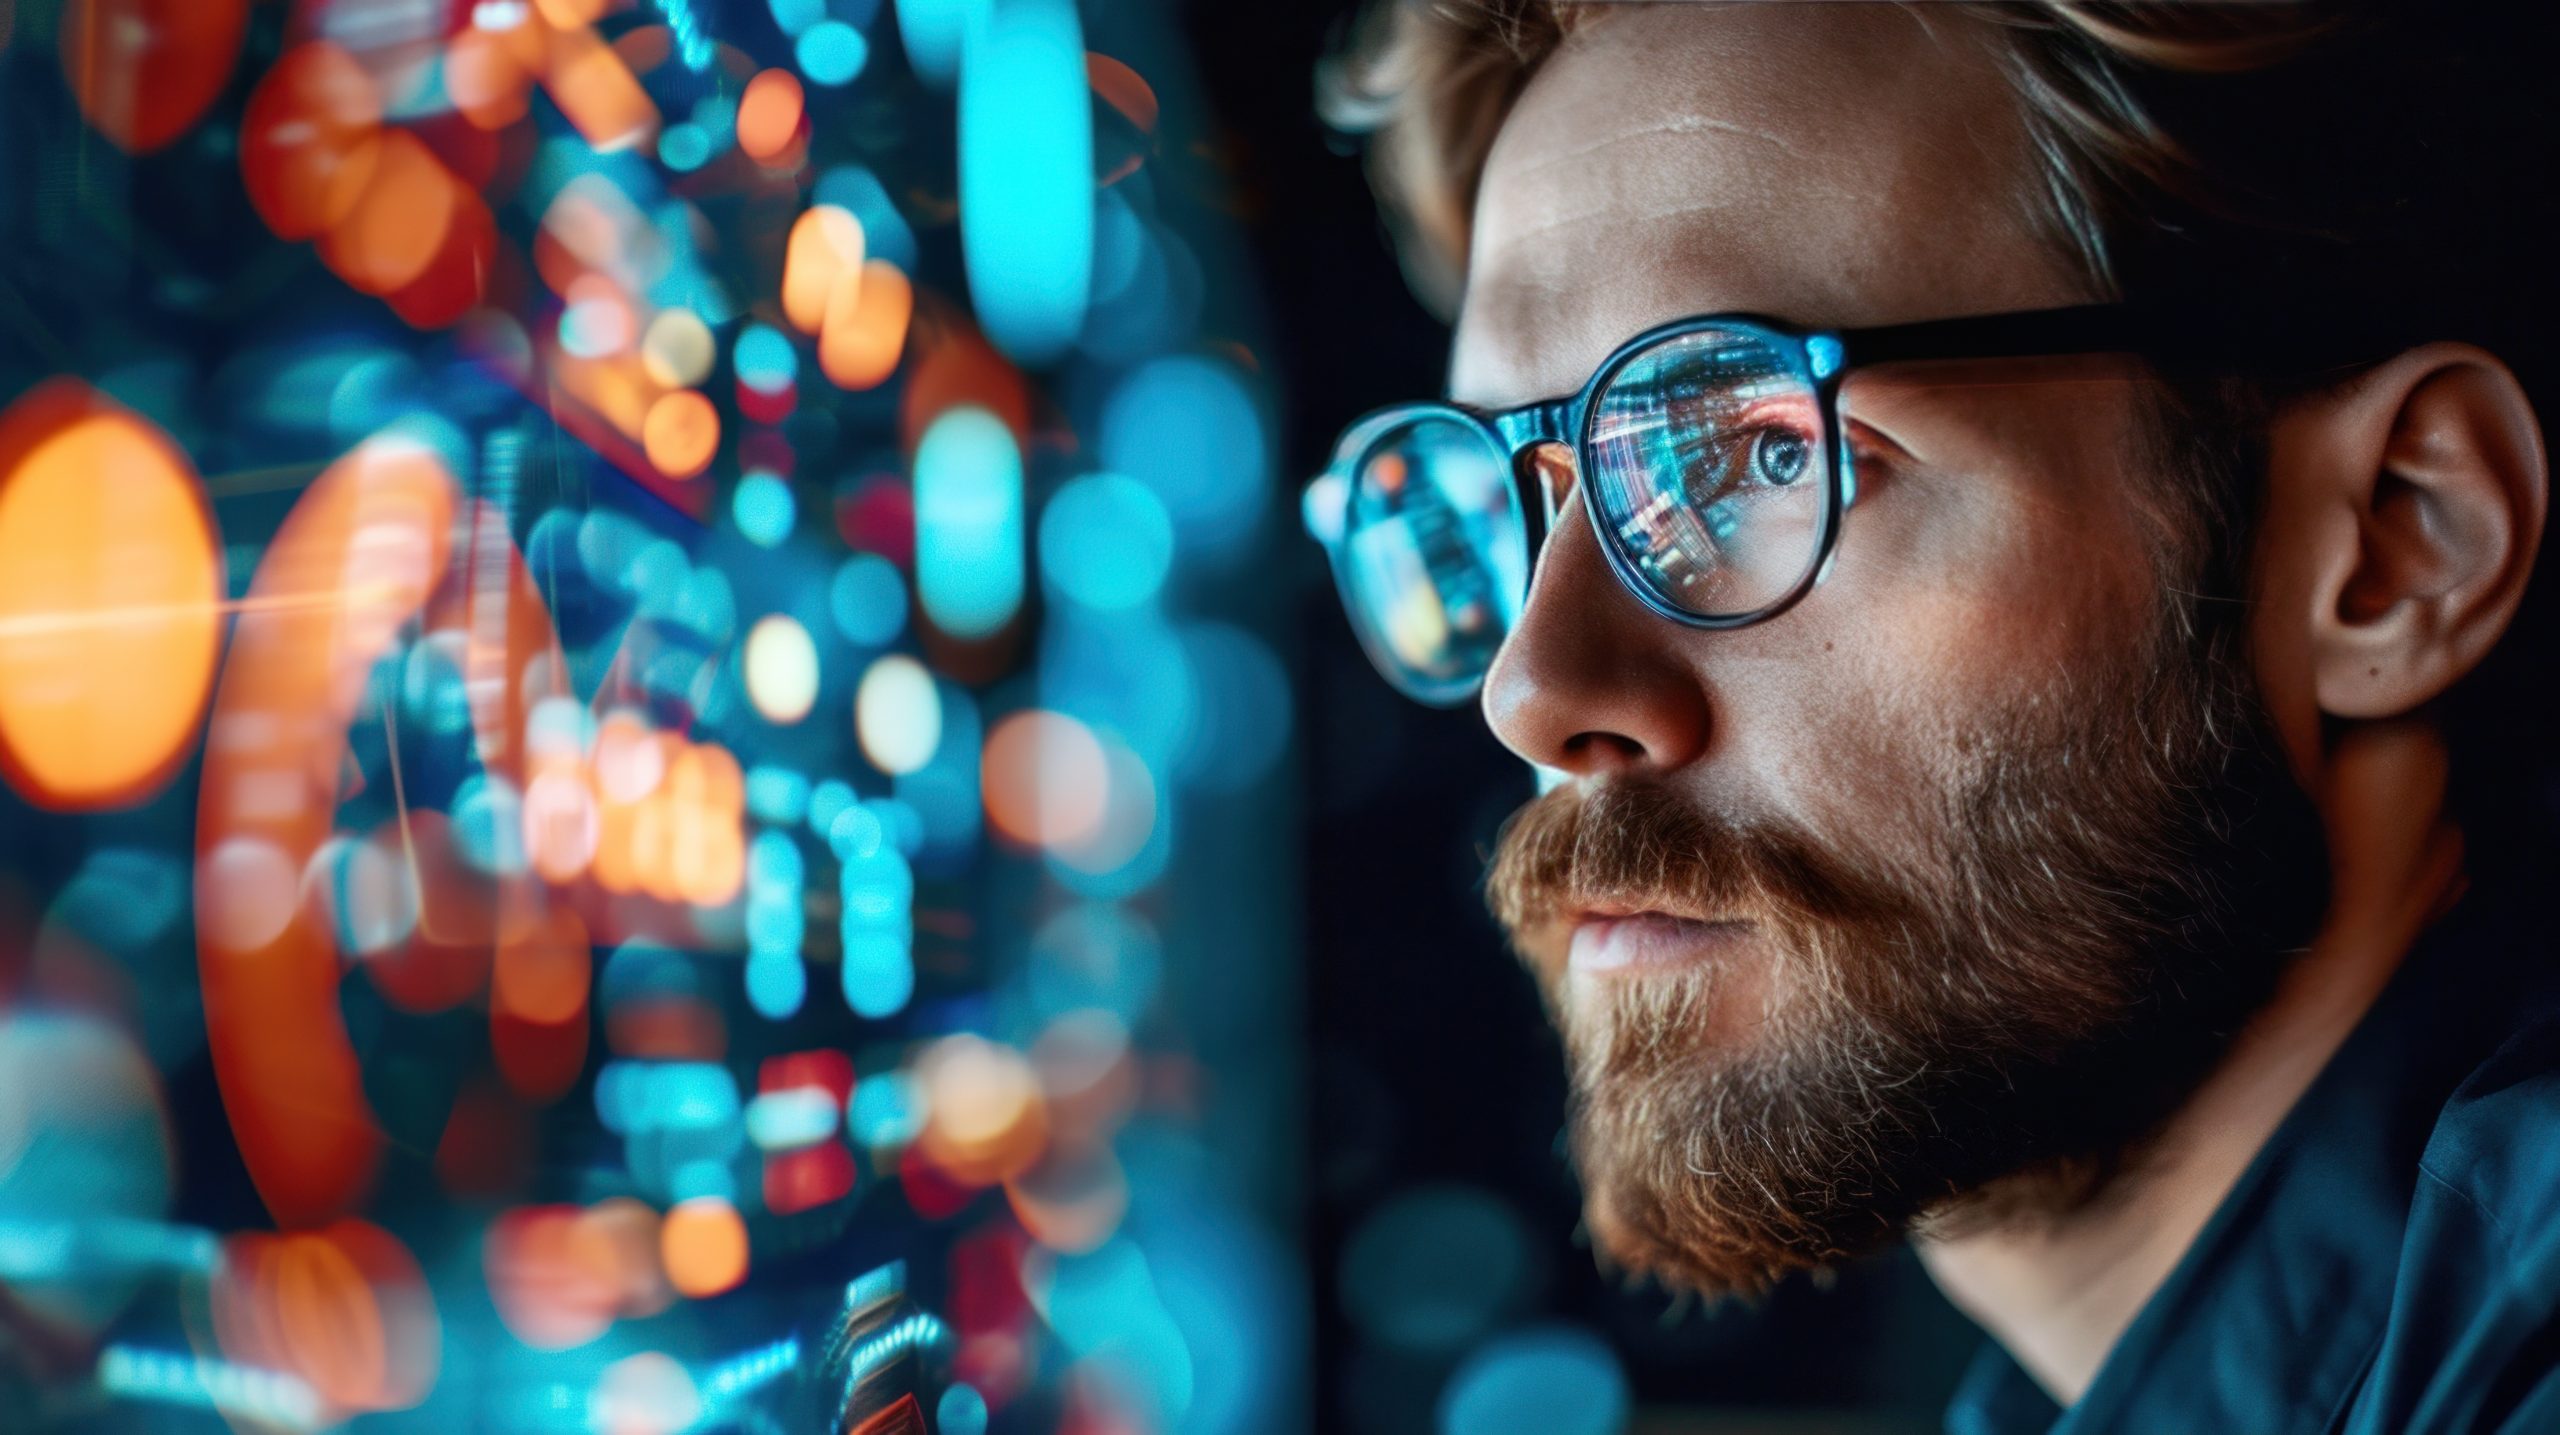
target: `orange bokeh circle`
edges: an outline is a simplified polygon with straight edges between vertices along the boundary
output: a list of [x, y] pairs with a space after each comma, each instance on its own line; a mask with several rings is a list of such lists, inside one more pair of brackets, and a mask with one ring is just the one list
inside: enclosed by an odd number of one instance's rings
[[289, 50], [263, 77], [249, 100], [240, 128], [240, 159], [244, 183], [253, 206], [277, 237], [296, 240], [318, 235], [346, 217], [366, 188], [378, 155], [382, 112], [380, 91], [371, 74], [340, 46], [318, 40]]
[[643, 446], [652, 464], [670, 478], [687, 479], [700, 474], [710, 463], [719, 442], [720, 424], [717, 410], [703, 394], [690, 390], [677, 390], [660, 396], [649, 408], [643, 426]]
[[147, 797], [173, 774], [187, 753], [210, 694], [220, 642], [224, 583], [219, 545], [197, 476], [182, 452], [150, 422], [67, 377], [37, 387], [0, 415], [0, 775], [37, 806], [70, 811], [124, 806]]
[[759, 72], [747, 84], [741, 96], [734, 126], [740, 149], [758, 161], [773, 161], [783, 156], [797, 136], [805, 115], [804, 91], [796, 76], [779, 68]]
[[246, 28], [245, 0], [67, 0], [59, 19], [61, 61], [65, 76], [88, 123], [128, 152], [145, 153], [165, 146], [189, 129], [226, 87]]
[[718, 1294], [737, 1286], [747, 1273], [749, 1258], [748, 1238], [742, 1219], [733, 1204], [715, 1196], [682, 1201], [666, 1213], [660, 1229], [662, 1259], [668, 1281], [680, 1294], [697, 1299]]

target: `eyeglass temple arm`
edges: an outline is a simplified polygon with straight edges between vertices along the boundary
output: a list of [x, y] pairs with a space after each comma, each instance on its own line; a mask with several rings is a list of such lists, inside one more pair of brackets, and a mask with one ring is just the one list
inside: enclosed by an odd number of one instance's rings
[[1856, 366], [1915, 360], [1962, 360], [2114, 352], [2149, 353], [2158, 341], [2160, 325], [2148, 314], [2118, 304], [2097, 304], [2045, 310], [1965, 316], [1837, 332], [1848, 364]]
[[1510, 457], [1510, 474], [1527, 529], [1528, 550], [1533, 567], [1545, 537], [1558, 512], [1555, 497], [1530, 457], [1539, 445], [1552, 442], [1572, 449], [1578, 439], [1578, 397], [1566, 396], [1533, 403], [1485, 416]]
[[1904, 361], [1986, 359], [2109, 353], [2136, 354], [2174, 366], [2205, 367], [2244, 362], [2254, 367], [2318, 366], [2388, 352], [2397, 338], [2395, 330], [2368, 313], [2346, 306], [2271, 305], [2218, 298], [2190, 303], [2101, 303], [2043, 310], [1966, 316], [1836, 332], [1849, 367]]

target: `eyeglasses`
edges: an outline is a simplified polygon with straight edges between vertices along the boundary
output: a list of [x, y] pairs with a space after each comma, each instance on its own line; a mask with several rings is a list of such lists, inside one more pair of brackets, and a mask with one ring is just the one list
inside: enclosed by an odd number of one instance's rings
[[[1855, 369], [1893, 362], [2132, 352], [2165, 362], [2219, 361], [2236, 341], [2229, 311], [2203, 322], [2154, 307], [2100, 304], [1845, 330], [1808, 330], [1744, 313], [1697, 316], [1656, 327], [1619, 346], [1575, 394], [1494, 412], [1437, 401], [1389, 406], [1353, 423], [1302, 501], [1306, 528], [1327, 550], [1341, 599], [1371, 660], [1394, 687], [1427, 705], [1454, 706], [1474, 695], [1525, 604], [1536, 559], [1559, 511], [1531, 458], [1543, 444], [1570, 447], [1586, 514], [1618, 581], [1653, 613], [1692, 628], [1733, 629], [1773, 618], [1803, 598], [1828, 572], [1857, 483], [1837, 404], [1843, 378]], [[2324, 338], [2295, 327], [2276, 341], [2302, 343]]]

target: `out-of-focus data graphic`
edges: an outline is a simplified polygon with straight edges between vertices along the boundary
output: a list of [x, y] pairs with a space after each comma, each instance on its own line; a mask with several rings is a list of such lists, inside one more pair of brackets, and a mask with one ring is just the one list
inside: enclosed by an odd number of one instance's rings
[[1274, 548], [1273, 393], [1239, 284], [1229, 177], [1200, 128], [1180, 32], [1153, 3], [1061, 0], [0, 0], [0, 1431], [680, 1433], [1248, 1432], [1305, 1428], [1288, 826], [1291, 697], [1254, 561]]

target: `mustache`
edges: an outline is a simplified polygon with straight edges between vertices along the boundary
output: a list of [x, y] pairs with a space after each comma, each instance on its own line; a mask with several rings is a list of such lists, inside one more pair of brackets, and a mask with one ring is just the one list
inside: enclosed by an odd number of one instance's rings
[[1489, 910], [1517, 941], [1555, 926], [1592, 907], [1619, 906], [1714, 919], [1741, 918], [1790, 927], [1813, 921], [1887, 920], [1901, 909], [1892, 886], [1858, 869], [1810, 834], [1785, 822], [1743, 819], [1709, 809], [1654, 779], [1634, 778], [1552, 789], [1518, 810], [1503, 826], [1485, 887]]

